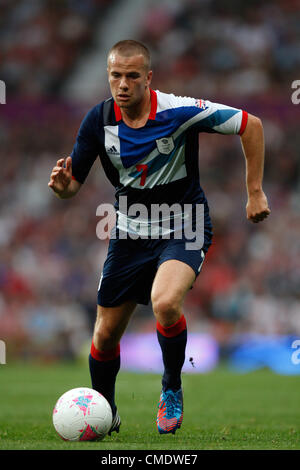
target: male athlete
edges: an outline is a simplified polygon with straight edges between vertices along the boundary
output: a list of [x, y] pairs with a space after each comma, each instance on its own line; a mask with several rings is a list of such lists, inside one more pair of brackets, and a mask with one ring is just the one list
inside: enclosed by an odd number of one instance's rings
[[[267, 200], [262, 188], [264, 160], [264, 145], [263, 128], [260, 119], [241, 110], [199, 99], [176, 96], [152, 90], [150, 86], [152, 75], [149, 52], [143, 44], [132, 40], [124, 40], [114, 45], [108, 55], [107, 71], [112, 97], [92, 108], [83, 119], [71, 157], [59, 159], [52, 171], [48, 185], [62, 199], [74, 196], [84, 182], [95, 160], [99, 156], [107, 177], [116, 189], [116, 209], [117, 219], [114, 235], [110, 240], [108, 252], [99, 283], [97, 314], [89, 359], [92, 386], [106, 397], [112, 408], [113, 420], [110, 432], [119, 430], [121, 421], [115, 402], [115, 384], [120, 365], [120, 341], [137, 303], [146, 304], [151, 300], [156, 321], [158, 341], [161, 348], [164, 367], [161, 392], [156, 423], [159, 434], [174, 433], [181, 425], [183, 417], [183, 397], [181, 385], [181, 372], [184, 361], [187, 338], [187, 328], [182, 309], [184, 299], [199, 273], [206, 253], [211, 243], [212, 231], [207, 202], [199, 182], [198, 159], [198, 140], [200, 131], [240, 135], [246, 163], [246, 186], [248, 197], [246, 209], [247, 218], [254, 223], [264, 220], [270, 213]], [[147, 237], [154, 222], [150, 217], [144, 221], [143, 232], [139, 231], [141, 224], [135, 224], [135, 219], [120, 208], [121, 196], [126, 198], [128, 209], [139, 202], [149, 209], [155, 204], [190, 204], [194, 209], [200, 204], [203, 208], [203, 219], [199, 222], [193, 211], [189, 222], [194, 229], [199, 225], [203, 225], [203, 238], [201, 246], [187, 249], [187, 238], [183, 232], [181, 239], [174, 235], [177, 215], [170, 216], [170, 230], [161, 230], [159, 236]], [[182, 225], [186, 223], [184, 216], [179, 214]]]

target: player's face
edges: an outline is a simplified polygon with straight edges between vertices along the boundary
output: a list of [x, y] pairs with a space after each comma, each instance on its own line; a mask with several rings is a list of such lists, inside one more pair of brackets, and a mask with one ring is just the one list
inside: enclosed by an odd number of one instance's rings
[[136, 55], [129, 57], [125, 57], [114, 53], [109, 56], [108, 63], [108, 78], [112, 95], [118, 106], [122, 108], [131, 108], [136, 106], [143, 101], [152, 78], [152, 71], [149, 71], [145, 64], [145, 60], [143, 55]]

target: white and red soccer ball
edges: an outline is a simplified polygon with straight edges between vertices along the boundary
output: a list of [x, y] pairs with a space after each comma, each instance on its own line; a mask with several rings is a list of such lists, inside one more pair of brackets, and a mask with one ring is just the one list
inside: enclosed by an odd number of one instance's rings
[[105, 397], [95, 390], [85, 387], [78, 387], [70, 390], [64, 393], [57, 401], [53, 410], [53, 424], [57, 433], [59, 434], [61, 438], [67, 441], [84, 441], [99, 440], [103, 439], [110, 429], [112, 424], [112, 412], [109, 404]]

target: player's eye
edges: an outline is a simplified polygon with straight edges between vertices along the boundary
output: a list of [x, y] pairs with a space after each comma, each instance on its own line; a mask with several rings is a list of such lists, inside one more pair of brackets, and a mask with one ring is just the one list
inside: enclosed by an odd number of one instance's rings
[[128, 75], [130, 77], [128, 78], [133, 78], [134, 79], [139, 78], [140, 74], [136, 73], [132, 73]]

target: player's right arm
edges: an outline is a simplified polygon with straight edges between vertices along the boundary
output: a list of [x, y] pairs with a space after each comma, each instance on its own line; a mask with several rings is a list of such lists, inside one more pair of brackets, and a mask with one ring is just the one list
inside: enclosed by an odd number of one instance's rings
[[55, 166], [53, 167], [48, 185], [54, 192], [59, 198], [64, 199], [72, 197], [80, 190], [81, 184], [72, 177], [72, 159], [70, 156], [65, 159], [63, 158], [58, 160]]
[[94, 162], [100, 151], [99, 142], [97, 135], [97, 129], [100, 128], [99, 121], [99, 113], [100, 107], [97, 105], [89, 111], [84, 118], [80, 126], [72, 153], [65, 159], [63, 158], [58, 160], [51, 173], [48, 185], [60, 199], [64, 199], [72, 197], [77, 193], [84, 182]]

